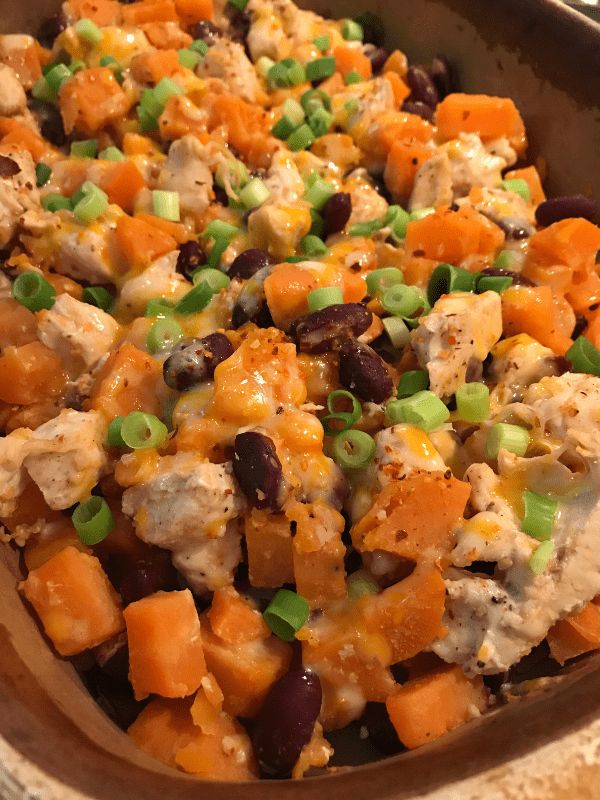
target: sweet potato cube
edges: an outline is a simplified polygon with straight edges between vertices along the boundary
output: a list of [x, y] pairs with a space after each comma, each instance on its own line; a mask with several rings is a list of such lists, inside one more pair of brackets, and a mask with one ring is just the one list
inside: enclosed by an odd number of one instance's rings
[[434, 740], [451, 730], [462, 725], [487, 707], [487, 693], [481, 676], [469, 680], [459, 666], [446, 666], [415, 680], [410, 680], [399, 688], [397, 692], [387, 698], [386, 705], [390, 719], [401, 742], [411, 750]]
[[59, 653], [64, 656], [74, 655], [100, 644], [123, 630], [124, 625], [118, 596], [111, 586], [97, 558], [69, 546], [59, 552], [28, 575], [27, 579], [20, 584], [20, 588], [39, 616], [45, 631]]
[[293, 583], [294, 579], [292, 540], [289, 520], [282, 514], [277, 515], [268, 513], [254, 508], [247, 517], [245, 523], [245, 535], [248, 554], [249, 576], [251, 586], [265, 588], [277, 588], [286, 583]]
[[230, 643], [238, 643], [250, 641], [259, 638], [266, 638], [270, 635], [270, 631], [262, 616], [248, 601], [241, 597], [233, 587], [225, 587], [215, 591], [213, 597], [212, 604], [207, 614], [213, 632], [224, 641]]
[[594, 603], [590, 603], [581, 610], [556, 623], [549, 631], [547, 637], [551, 655], [558, 663], [562, 665], [569, 660], [583, 654], [600, 648], [600, 607]]
[[110, 421], [117, 415], [125, 416], [133, 411], [139, 410], [159, 415], [161, 408], [158, 387], [162, 381], [162, 368], [158, 361], [129, 343], [125, 343], [110, 356], [97, 374], [89, 401], [89, 408], [103, 412]]
[[164, 697], [179, 698], [190, 695], [197, 690], [206, 670], [199, 619], [191, 591], [185, 590], [176, 592], [159, 592], [132, 603], [124, 610], [129, 646], [129, 676], [137, 699], [142, 699], [150, 694], [157, 694]]

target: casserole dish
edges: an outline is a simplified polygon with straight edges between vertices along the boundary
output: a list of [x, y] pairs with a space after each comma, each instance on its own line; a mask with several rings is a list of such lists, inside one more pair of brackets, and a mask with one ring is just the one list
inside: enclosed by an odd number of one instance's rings
[[[505, 3], [499, 19], [485, 19], [480, 10], [458, 3], [423, 3], [416, 9], [402, 10], [400, 32], [395, 35], [395, 15], [384, 8], [374, 8], [386, 20], [390, 42], [399, 40], [414, 58], [426, 58], [442, 50], [459, 66], [464, 89], [511, 94], [524, 111], [531, 135], [533, 152], [542, 152], [552, 166], [548, 188], [567, 192], [582, 189], [597, 193], [599, 129], [597, 103], [591, 84], [580, 76], [596, 74], [595, 31], [555, 4], [532, 3], [518, 10]], [[327, 789], [319, 779], [302, 784], [261, 786], [260, 797], [284, 793], [292, 797], [314, 796], [324, 789], [340, 796], [351, 788], [359, 797], [383, 797], [456, 796], [510, 796], [511, 792], [558, 797], [560, 783], [573, 796], [585, 796], [572, 781], [581, 780], [592, 786], [593, 778], [579, 767], [595, 750], [594, 701], [598, 681], [593, 658], [558, 683], [550, 704], [545, 696], [504, 709], [425, 751], [329, 778]], [[147, 761], [91, 704], [68, 665], [54, 662], [25, 611], [13, 602], [17, 564], [7, 563], [2, 572], [3, 645], [2, 652], [2, 716], [7, 750], [3, 760], [13, 773], [4, 794], [10, 797], [25, 783], [30, 795], [69, 797], [69, 786], [90, 797], [183, 796], [197, 792], [199, 787], [183, 776], [174, 775]], [[60, 781], [54, 788], [25, 764], [7, 748], [14, 749]], [[19, 30], [47, 12], [39, 6], [25, 8], [26, 19], [10, 20], [10, 29]], [[250, 788], [213, 785], [211, 795], [235, 797]], [[577, 74], [567, 68], [568, 53], [577, 51]], [[554, 740], [561, 757], [543, 747]], [[562, 65], [554, 59], [558, 51], [565, 53]], [[362, 10], [344, 6], [344, 14]], [[524, 50], [514, 49], [514, 41], [520, 41]], [[316, 8], [336, 14], [336, 8]], [[552, 783], [541, 784], [545, 775]]]

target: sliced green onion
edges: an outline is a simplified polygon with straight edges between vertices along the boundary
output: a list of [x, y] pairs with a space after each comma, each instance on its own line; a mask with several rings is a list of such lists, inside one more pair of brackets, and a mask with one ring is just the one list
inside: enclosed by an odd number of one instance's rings
[[[360, 401], [350, 392], [345, 390], [334, 390], [328, 395], [326, 403], [329, 415], [321, 420], [328, 434], [336, 434], [340, 429], [331, 430], [326, 424], [326, 421], [335, 420], [342, 422], [344, 427], [341, 430], [348, 429], [358, 421], [362, 413], [362, 409]], [[345, 411], [337, 405], [341, 402], [346, 408], [349, 402], [351, 406], [351, 411]]]
[[194, 286], [176, 305], [174, 310], [176, 314], [189, 315], [202, 311], [210, 302], [214, 293], [206, 281], [202, 282]]
[[390, 229], [390, 236], [397, 242], [404, 240], [406, 236], [407, 226], [410, 220], [410, 214], [400, 206], [389, 206], [386, 224]]
[[322, 35], [317, 37], [313, 41], [313, 43], [321, 53], [325, 53], [330, 47], [330, 35]]
[[73, 27], [80, 39], [90, 44], [94, 45], [100, 43], [103, 38], [103, 34], [100, 28], [91, 20], [85, 17], [84, 19], [78, 20]]
[[320, 108], [325, 108], [326, 110], [330, 110], [331, 104], [329, 96], [327, 93], [320, 89], [313, 88], [306, 91], [300, 98], [300, 102], [306, 114], [311, 115]]
[[290, 150], [295, 151], [305, 150], [312, 145], [315, 140], [315, 136], [312, 130], [308, 124], [304, 123], [291, 133], [287, 140], [287, 144]]
[[50, 193], [41, 199], [41, 204], [44, 209], [50, 212], [56, 212], [60, 210], [72, 210], [72, 204], [70, 198], [69, 198], [57, 193]]
[[305, 119], [305, 112], [301, 104], [296, 100], [292, 98], [287, 98], [282, 105], [282, 116], [286, 116], [295, 123], [296, 126], [300, 125]]
[[306, 66], [306, 79], [311, 82], [326, 79], [335, 73], [336, 67], [336, 62], [334, 56], [324, 56], [309, 62]]
[[377, 297], [393, 286], [404, 283], [404, 277], [402, 271], [394, 267], [385, 267], [374, 270], [367, 275], [366, 279], [367, 291], [371, 297]]
[[38, 163], [35, 168], [36, 176], [36, 184], [38, 188], [43, 187], [50, 179], [52, 174], [52, 170], [49, 166], [43, 163]]
[[298, 126], [287, 116], [283, 116], [275, 123], [271, 129], [272, 134], [277, 138], [283, 141], [289, 137]]
[[97, 307], [106, 312], [110, 309], [114, 301], [113, 297], [107, 289], [101, 286], [93, 286], [89, 287], [86, 287], [83, 292], [83, 298], [84, 302]]
[[374, 439], [368, 434], [362, 431], [356, 430], [348, 430], [340, 433], [333, 439], [332, 450], [333, 456], [337, 464], [343, 469], [350, 470], [366, 468], [371, 462], [375, 454], [376, 446]]
[[144, 315], [146, 317], [156, 317], [163, 318], [171, 315], [174, 313], [175, 307], [171, 302], [163, 298], [154, 298], [149, 300], [146, 307]]
[[347, 581], [347, 596], [352, 601], [356, 601], [362, 597], [377, 594], [379, 591], [379, 586], [374, 580], [363, 573], [357, 572], [348, 576]]
[[88, 224], [94, 221], [103, 214], [108, 206], [108, 196], [101, 189], [91, 182], [87, 181], [83, 185], [82, 189], [84, 196], [76, 204], [73, 210], [74, 215], [79, 222], [83, 224]]
[[305, 194], [305, 200], [311, 204], [319, 212], [336, 192], [335, 187], [318, 176]]
[[72, 142], [70, 148], [70, 156], [85, 159], [91, 159], [95, 158], [98, 151], [98, 144], [96, 139], [89, 139], [80, 141]]
[[122, 424], [125, 418], [124, 416], [118, 416], [113, 419], [109, 425], [107, 433], [107, 443], [109, 447], [126, 447], [125, 443], [122, 438], [121, 431]]
[[229, 240], [225, 238], [219, 238], [214, 240], [213, 246], [212, 246], [207, 259], [207, 265], [214, 269], [218, 268], [223, 254], [229, 245]]
[[364, 33], [362, 25], [354, 20], [350, 19], [345, 19], [342, 24], [342, 35], [345, 40], [350, 41], [363, 41]]
[[263, 617], [269, 628], [278, 638], [289, 642], [293, 641], [297, 632], [302, 628], [309, 618], [310, 610], [309, 604], [305, 598], [298, 594], [286, 589], [280, 589], [275, 595], [263, 613]]
[[275, 66], [275, 62], [267, 56], [261, 56], [257, 61], [255, 65], [256, 69], [262, 77], [266, 79], [268, 78], [268, 74], [272, 67]]
[[304, 66], [298, 61], [294, 59], [288, 58], [281, 62], [285, 67], [287, 71], [288, 85], [295, 86], [302, 84], [306, 81], [306, 75]]
[[98, 159], [114, 162], [120, 162], [125, 160], [125, 157], [122, 151], [118, 148], [114, 146], [111, 146], [101, 151], [98, 155]]
[[102, 541], [111, 533], [115, 526], [112, 513], [105, 498], [93, 495], [89, 500], [78, 504], [72, 515], [72, 522], [81, 541], [87, 545], [95, 545]]
[[158, 447], [168, 438], [168, 431], [163, 422], [154, 415], [138, 411], [134, 411], [127, 415], [123, 421], [121, 427], [121, 436], [126, 445], [133, 449], [141, 449]]
[[330, 252], [326, 244], [317, 236], [310, 234], [302, 238], [300, 245], [303, 252], [310, 257], [317, 257], [326, 255]]
[[410, 214], [410, 220], [415, 221], [420, 220], [435, 213], [435, 207], [425, 207], [425, 208], [413, 210]]
[[158, 101], [154, 91], [150, 89], [144, 89], [141, 94], [139, 108], [145, 113], [154, 118], [158, 118], [164, 110], [164, 104]]
[[513, 278], [509, 276], [494, 276], [482, 275], [476, 278], [476, 291], [480, 294], [487, 291], [493, 291], [500, 294], [512, 285], [513, 281]]
[[239, 199], [248, 210], [256, 209], [262, 205], [270, 196], [270, 191], [264, 182], [260, 178], [256, 177], [247, 183], [245, 187], [239, 192]]
[[218, 186], [224, 189], [227, 178], [234, 187], [243, 187], [249, 180], [249, 176], [248, 171], [244, 163], [236, 159], [228, 161], [225, 165], [221, 164], [217, 167], [215, 174], [215, 181]]
[[383, 220], [378, 219], [365, 222], [357, 223], [351, 226], [349, 232], [351, 236], [359, 236], [370, 237], [384, 226]]
[[181, 218], [180, 211], [180, 199], [179, 192], [159, 190], [153, 190], [152, 195], [152, 201], [153, 213], [158, 217], [168, 221], [179, 222]]
[[42, 102], [51, 103], [55, 103], [56, 99], [56, 93], [51, 88], [46, 80], [45, 76], [41, 76], [34, 85], [31, 91], [33, 97]]
[[269, 87], [273, 89], [278, 88], [285, 88], [289, 87], [288, 75], [286, 67], [280, 62], [274, 64], [269, 70], [267, 76], [267, 80]]
[[307, 296], [308, 307], [310, 312], [315, 312], [330, 306], [335, 305], [343, 304], [343, 296], [342, 289], [338, 287], [323, 287], [312, 290]]
[[410, 370], [402, 374], [397, 389], [397, 395], [398, 399], [404, 399], [429, 388], [429, 376], [427, 370]]
[[565, 353], [566, 357], [570, 360], [574, 372], [579, 373], [590, 374], [596, 376], [600, 376], [600, 352], [589, 339], [581, 334], [574, 342]]
[[202, 238], [224, 239], [229, 242], [240, 232], [239, 228], [223, 220], [215, 219], [207, 225], [202, 234]]
[[382, 320], [384, 328], [393, 346], [399, 350], [404, 348], [410, 342], [410, 332], [405, 322], [399, 317], [387, 317]]
[[352, 71], [348, 72], [344, 78], [345, 85], [353, 85], [359, 83], [363, 81], [363, 77], [359, 72], [355, 70], [350, 70]]
[[444, 263], [437, 266], [433, 272], [429, 281], [427, 289], [427, 299], [432, 307], [441, 296], [452, 292], [463, 291], [469, 292], [474, 289], [475, 275], [467, 270]]
[[551, 541], [543, 541], [538, 546], [531, 556], [528, 563], [531, 570], [535, 575], [539, 575], [543, 574], [554, 554], [555, 550], [555, 544]]
[[469, 382], [458, 387], [455, 394], [458, 416], [463, 420], [469, 422], [478, 423], [488, 419], [490, 411], [490, 391], [486, 384], [479, 382]]
[[198, 39], [193, 41], [190, 47], [191, 50], [198, 53], [202, 56], [204, 56], [208, 53], [209, 47], [206, 41], [202, 39]]
[[495, 259], [494, 264], [495, 267], [508, 270], [513, 270], [515, 265], [515, 255], [513, 251], [507, 250], [502, 250]]
[[137, 114], [139, 122], [140, 130], [143, 133], [147, 133], [155, 131], [158, 129], [158, 117], [160, 114], [155, 117], [140, 105], [137, 109]]
[[326, 135], [330, 130], [334, 120], [334, 115], [323, 107], [318, 109], [309, 116], [308, 123], [316, 137], [320, 137]]
[[164, 106], [171, 97], [185, 94], [183, 88], [169, 77], [163, 77], [153, 90], [155, 99], [162, 105]]
[[148, 333], [146, 340], [147, 347], [150, 353], [155, 354], [171, 348], [183, 338], [183, 331], [180, 325], [172, 318], [166, 318], [157, 320]]
[[306, 261], [307, 260], [306, 256], [290, 256], [285, 259], [285, 262], [290, 263], [301, 263]]
[[416, 426], [427, 432], [433, 431], [449, 419], [450, 413], [444, 403], [432, 391], [424, 390], [414, 394], [408, 398], [390, 401], [386, 407], [386, 416], [392, 425], [401, 422]]
[[45, 74], [45, 78], [51, 90], [56, 94], [57, 94], [64, 83], [72, 77], [72, 73], [68, 67], [65, 64], [59, 63]]
[[247, 5], [249, 0], [228, 0], [229, 4], [231, 5], [237, 9], [242, 12], [244, 11]]
[[56, 292], [53, 286], [47, 281], [37, 272], [30, 271], [22, 273], [16, 278], [12, 285], [12, 295], [14, 299], [33, 312], [43, 309], [50, 309], [54, 304]]
[[344, 108], [348, 117], [353, 115], [358, 112], [359, 108], [359, 104], [357, 98], [352, 98], [344, 103]]
[[106, 55], [101, 57], [99, 63], [101, 67], [109, 67], [114, 65], [118, 65], [118, 61], [114, 56], [110, 55]]
[[385, 290], [380, 299], [382, 307], [389, 313], [395, 316], [406, 317], [411, 317], [420, 309], [424, 307], [424, 299], [422, 294], [418, 288], [413, 286], [407, 286], [401, 283], [398, 283]]
[[521, 178], [514, 178], [516, 179], [503, 180], [501, 185], [503, 190], [508, 192], [512, 192], [520, 196], [524, 200], [529, 203], [531, 202], [531, 194], [529, 186], [525, 180]]
[[322, 239], [325, 232], [325, 225], [323, 217], [313, 207], [309, 211], [311, 219], [311, 226], [309, 234], [316, 236]]
[[525, 455], [529, 445], [529, 434], [528, 430], [520, 426], [506, 423], [497, 423], [491, 427], [487, 434], [486, 443], [486, 454], [488, 458], [492, 459], [497, 458], [501, 448], [521, 457]]
[[227, 288], [231, 282], [228, 276], [220, 270], [212, 268], [202, 267], [192, 272], [192, 279], [195, 286], [202, 282], [207, 283], [212, 292], [215, 293]]
[[195, 50], [182, 48], [178, 50], [178, 58], [180, 65], [193, 71], [201, 59], [201, 54]]
[[82, 60], [78, 59], [73, 59], [69, 65], [69, 69], [72, 74], [75, 74], [83, 70], [87, 67], [86, 63]]
[[547, 496], [541, 495], [531, 491], [527, 490], [523, 494], [524, 516], [521, 524], [521, 528], [524, 532], [540, 541], [545, 541], [550, 539], [553, 531], [556, 515], [558, 508], [558, 502]]

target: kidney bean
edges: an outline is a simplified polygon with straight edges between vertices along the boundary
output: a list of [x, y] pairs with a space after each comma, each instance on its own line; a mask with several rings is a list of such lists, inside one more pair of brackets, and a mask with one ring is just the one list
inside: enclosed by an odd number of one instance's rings
[[251, 248], [244, 251], [237, 256], [232, 263], [227, 273], [230, 278], [248, 279], [255, 275], [258, 271], [267, 267], [270, 265], [270, 257], [267, 251], [255, 248]]
[[55, 39], [68, 27], [68, 21], [66, 15], [60, 12], [45, 20], [41, 25], [39, 29], [37, 38], [44, 47], [51, 48]]
[[352, 213], [352, 207], [351, 194], [344, 192], [338, 192], [330, 197], [323, 208], [322, 213], [325, 225], [325, 237], [343, 231]]
[[371, 47], [365, 48], [365, 53], [370, 60], [373, 74], [377, 74], [381, 72], [390, 54], [386, 48], [373, 46]]
[[121, 578], [117, 586], [117, 590], [122, 599], [124, 605], [134, 602], [158, 591], [167, 591], [178, 588], [177, 573], [171, 562], [169, 553], [161, 553], [151, 558], [132, 559], [122, 570]]
[[270, 508], [277, 511], [281, 506], [285, 488], [282, 467], [273, 442], [268, 436], [257, 431], [247, 431], [236, 436], [234, 446], [233, 471], [244, 493], [252, 505], [257, 508]]
[[454, 79], [452, 67], [446, 57], [442, 55], [438, 55], [432, 61], [428, 70], [429, 74], [437, 89], [440, 100], [445, 98], [446, 96], [454, 91]]
[[339, 375], [342, 386], [357, 395], [360, 399], [376, 403], [381, 403], [393, 393], [394, 385], [383, 360], [373, 349], [366, 344], [353, 340], [344, 342], [339, 351], [340, 361]]
[[407, 113], [417, 115], [430, 122], [432, 122], [434, 118], [434, 109], [426, 104], [420, 101], [407, 100], [401, 105], [401, 110]]
[[425, 68], [421, 66], [416, 65], [409, 67], [406, 78], [411, 91], [411, 100], [416, 101], [420, 101], [433, 108], [439, 103], [439, 94], [435, 84], [428, 74]]
[[90, 692], [98, 704], [109, 717], [123, 730], [127, 729], [137, 717], [148, 701], [139, 702], [135, 700], [131, 686], [127, 683], [112, 678], [97, 667], [82, 676]]
[[0, 156], [0, 178], [5, 178], [14, 176], [18, 174], [21, 170], [17, 162], [10, 158], [6, 156]]
[[264, 328], [273, 326], [273, 321], [266, 300], [264, 289], [264, 282], [266, 278], [272, 271], [272, 266], [270, 265], [257, 271], [254, 275], [244, 286], [235, 304], [232, 315], [232, 327], [237, 329], [247, 322], [251, 321], [259, 327]]
[[511, 277], [513, 280], [513, 285], [535, 286], [535, 283], [525, 276], [509, 270], [497, 267], [487, 267], [480, 272], [483, 275], [494, 277]]
[[163, 377], [165, 382], [169, 387], [179, 391], [184, 391], [212, 378], [216, 367], [223, 361], [233, 355], [234, 349], [228, 338], [223, 333], [215, 333], [196, 340], [185, 340], [177, 345], [163, 364]]
[[112, 640], [101, 645], [95, 649], [95, 658], [100, 669], [114, 680], [124, 682], [128, 681], [129, 661], [129, 654], [126, 633], [122, 633]]
[[46, 105], [43, 110], [42, 115], [42, 119], [40, 127], [41, 132], [44, 138], [57, 147], [62, 147], [68, 142], [68, 137], [64, 129], [62, 118], [59, 111], [52, 106]]
[[218, 38], [222, 37], [223, 33], [219, 27], [209, 20], [201, 20], [193, 26], [190, 32], [195, 40], [200, 39], [206, 42], [206, 44], [210, 46], [215, 43]]
[[365, 712], [361, 722], [363, 722], [368, 731], [370, 740], [380, 752], [385, 755], [391, 755], [400, 752], [404, 749], [391, 722], [384, 703], [369, 702], [366, 706]]
[[358, 337], [367, 330], [372, 321], [372, 313], [364, 306], [358, 303], [337, 304], [309, 314], [297, 322], [295, 328], [295, 334], [299, 348], [302, 352], [317, 353], [339, 350], [345, 341]]
[[563, 219], [577, 217], [582, 217], [592, 222], [596, 220], [598, 216], [598, 205], [594, 200], [582, 195], [574, 195], [572, 196], [563, 196], [551, 198], [541, 203], [537, 208], [535, 214], [536, 220], [539, 225], [546, 227], [554, 223]]
[[186, 276], [190, 276], [192, 272], [206, 262], [206, 258], [202, 248], [196, 240], [191, 240], [184, 243], [180, 246], [176, 267], [177, 272]]
[[310, 740], [321, 708], [322, 694], [320, 679], [316, 674], [305, 669], [294, 669], [286, 674], [272, 686], [258, 715], [253, 734], [254, 750], [264, 776], [283, 778], [288, 777], [298, 759], [303, 748]]

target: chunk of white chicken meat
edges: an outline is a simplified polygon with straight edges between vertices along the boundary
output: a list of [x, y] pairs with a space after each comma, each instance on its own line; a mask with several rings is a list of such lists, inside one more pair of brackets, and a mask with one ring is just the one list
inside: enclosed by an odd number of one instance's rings
[[[496, 188], [482, 187], [475, 197], [464, 198], [456, 200], [459, 206], [465, 204], [474, 208], [496, 224], [507, 234], [506, 248], [513, 250], [515, 257], [523, 239], [533, 234], [535, 227], [535, 215], [533, 205], [527, 202], [519, 195], [514, 192]], [[515, 264], [513, 271], [519, 271]], [[523, 260], [518, 258], [517, 263]]]
[[453, 199], [452, 170], [450, 161], [447, 152], [436, 152], [422, 164], [415, 176], [414, 185], [409, 202], [409, 210], [413, 210], [451, 204]]
[[24, 88], [22, 86], [15, 71], [11, 67], [4, 64], [0, 64], [0, 116], [6, 117], [10, 117], [24, 112], [27, 105], [27, 100]]
[[159, 297], [175, 302], [190, 289], [190, 285], [181, 274], [177, 273], [176, 268], [178, 256], [177, 250], [160, 257], [138, 275], [126, 281], [122, 286], [118, 302], [119, 312], [129, 316], [138, 316], [144, 312], [149, 300]]
[[478, 295], [464, 292], [457, 292], [442, 296], [412, 334], [412, 347], [422, 368], [428, 371], [431, 390], [441, 397], [446, 398], [452, 395], [467, 379], [476, 380], [481, 377], [482, 363], [502, 334], [501, 296], [491, 290]]
[[32, 432], [25, 428], [19, 428], [8, 435], [0, 438], [0, 517], [4, 518], [9, 517], [15, 513], [20, 495], [25, 488], [28, 478], [23, 466], [23, 461], [26, 455], [28, 443]]
[[[443, 622], [449, 633], [432, 644], [433, 650], [446, 661], [461, 664], [469, 674], [503, 672], [519, 660], [541, 641], [555, 622], [577, 611], [600, 592], [600, 437], [597, 420], [600, 403], [600, 379], [588, 375], [566, 374], [559, 377], [546, 377], [526, 390], [523, 404], [515, 404], [514, 413], [529, 420], [532, 440], [548, 443], [548, 454], [522, 459], [502, 450], [498, 460], [498, 475], [486, 464], [472, 465], [465, 475], [473, 487], [470, 503], [475, 515], [459, 524], [455, 530], [456, 546], [451, 555], [452, 565], [445, 577], [448, 598]], [[534, 574], [529, 561], [540, 543], [520, 530], [524, 488], [554, 498], [559, 502], [552, 533], [554, 552], [542, 574]], [[481, 561], [496, 564], [492, 578], [459, 569]]]
[[488, 372], [489, 381], [495, 385], [491, 392], [492, 410], [520, 400], [526, 388], [546, 376], [559, 375], [562, 368], [561, 361], [552, 351], [526, 334], [519, 334], [497, 343], [491, 352], [493, 359]]
[[110, 350], [118, 334], [119, 326], [112, 316], [97, 307], [80, 301], [67, 294], [58, 295], [52, 308], [43, 310], [38, 315], [38, 337], [40, 341], [59, 355], [70, 378], [75, 379], [83, 372], [91, 367]]
[[178, 193], [182, 213], [200, 215], [207, 209], [213, 196], [212, 185], [212, 175], [208, 165], [209, 159], [206, 146], [201, 143], [195, 136], [188, 135], [172, 143], [170, 147], [168, 157], [164, 163], [158, 177], [157, 188]]
[[200, 77], [209, 78], [217, 78], [223, 81], [231, 93], [251, 103], [260, 102], [265, 96], [257, 74], [252, 63], [246, 55], [242, 45], [224, 38], [218, 38], [198, 65], [197, 71]]
[[[385, 78], [374, 78], [373, 80], [361, 82], [347, 87], [341, 92], [336, 93], [332, 98], [331, 107], [335, 123], [355, 138], [367, 135], [371, 126], [378, 127], [377, 118], [387, 111], [395, 110], [395, 102], [391, 83]], [[351, 102], [351, 111], [347, 110]]]
[[39, 210], [40, 206], [39, 190], [36, 185], [35, 166], [31, 155], [26, 151], [15, 148], [3, 148], [3, 152], [0, 156], [0, 248], [6, 247], [15, 235], [24, 215], [29, 211]]
[[244, 500], [232, 475], [231, 464], [212, 464], [191, 453], [179, 453], [174, 456], [161, 457], [156, 475], [146, 483], [128, 488], [123, 494], [123, 512], [134, 520], [137, 535], [144, 541], [171, 550], [175, 564], [196, 592], [210, 591], [233, 581], [233, 572], [241, 559], [240, 536], [235, 521], [244, 511]]
[[294, 3], [289, 0], [250, 0], [246, 10], [250, 14], [251, 24], [246, 40], [254, 63], [263, 55], [277, 61], [294, 54], [295, 49], [313, 41], [316, 36], [329, 32], [340, 39], [340, 35], [334, 23], [324, 19], [313, 12], [301, 9]]
[[384, 197], [377, 190], [365, 169], [357, 169], [349, 175], [344, 183], [343, 190], [351, 195], [352, 211], [347, 225], [351, 226], [355, 224], [370, 221], [384, 217], [388, 209], [388, 204]]

